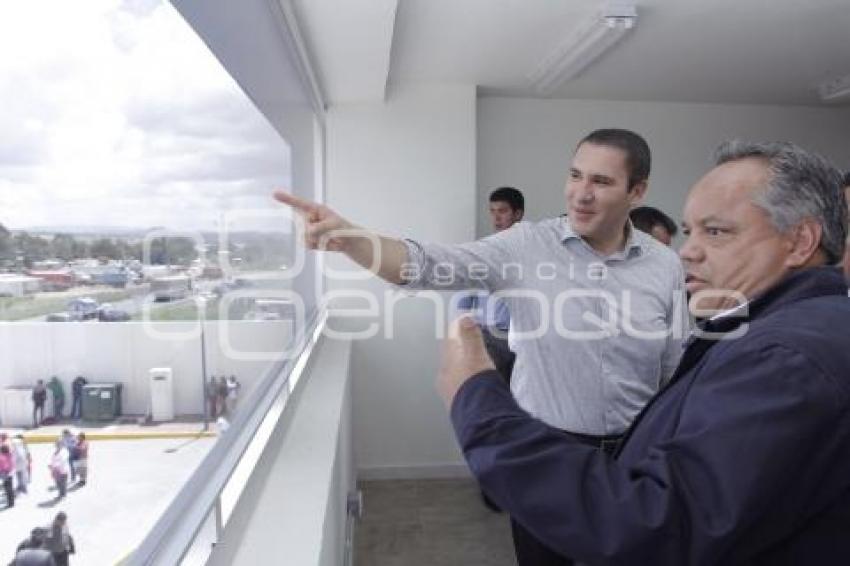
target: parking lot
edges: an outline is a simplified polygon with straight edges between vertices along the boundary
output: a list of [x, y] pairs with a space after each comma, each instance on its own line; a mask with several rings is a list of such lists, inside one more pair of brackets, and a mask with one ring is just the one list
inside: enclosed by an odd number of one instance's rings
[[71, 559], [71, 563], [89, 566], [112, 566], [128, 555], [143, 538], [215, 442], [215, 438], [172, 438], [174, 439], [104, 440], [91, 442], [88, 483], [79, 489], [71, 488], [66, 498], [58, 501], [47, 466], [54, 448], [49, 444], [31, 444], [33, 478], [29, 488], [29, 494], [18, 497], [14, 508], [0, 510], [0, 564], [6, 564], [12, 560], [16, 546], [27, 537], [34, 526], [47, 526], [59, 510], [67, 513], [69, 527], [78, 551]]

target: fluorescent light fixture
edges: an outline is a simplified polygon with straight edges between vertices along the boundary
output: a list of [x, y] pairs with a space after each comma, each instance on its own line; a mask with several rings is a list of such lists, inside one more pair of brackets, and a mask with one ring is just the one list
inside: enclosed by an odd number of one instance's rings
[[582, 23], [575, 34], [571, 35], [546, 57], [528, 77], [540, 94], [550, 94], [564, 83], [576, 77], [589, 65], [617, 42], [634, 27], [637, 19], [636, 7], [633, 2], [627, 0], [609, 1], [591, 18]]
[[822, 101], [827, 102], [835, 102], [841, 99], [850, 98], [850, 75], [848, 75], [827, 81], [819, 85], [817, 89]]

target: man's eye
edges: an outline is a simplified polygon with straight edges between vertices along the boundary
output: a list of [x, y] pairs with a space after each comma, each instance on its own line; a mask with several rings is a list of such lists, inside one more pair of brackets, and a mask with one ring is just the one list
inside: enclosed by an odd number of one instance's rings
[[689, 230], [691, 229], [683, 228], [681, 231], [682, 235], [685, 236], [689, 236], [691, 231]]
[[720, 228], [714, 227], [706, 227], [705, 230], [708, 235], [713, 236], [718, 236], [725, 232], [724, 231], [724, 230]]

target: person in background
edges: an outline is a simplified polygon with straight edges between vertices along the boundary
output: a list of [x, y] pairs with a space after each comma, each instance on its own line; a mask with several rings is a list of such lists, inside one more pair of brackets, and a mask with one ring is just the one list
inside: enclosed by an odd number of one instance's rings
[[88, 475], [89, 443], [84, 432], [80, 432], [77, 437], [76, 448], [75, 446], [76, 454], [75, 465], [79, 479], [78, 486], [86, 486]]
[[72, 383], [72, 404], [71, 419], [81, 419], [81, 414], [83, 387], [89, 382], [82, 376], [77, 376]]
[[678, 231], [676, 224], [672, 219], [660, 210], [656, 208], [648, 206], [643, 206], [633, 209], [630, 213], [630, 218], [635, 228], [649, 234], [662, 243], [668, 246], [672, 245], [672, 240], [676, 235]]
[[69, 566], [69, 555], [75, 553], [75, 547], [73, 538], [70, 533], [67, 522], [67, 515], [63, 512], [59, 512], [48, 529], [45, 541], [45, 547], [50, 551], [57, 566]]
[[76, 468], [75, 463], [77, 455], [77, 442], [75, 437], [69, 429], [63, 429], [61, 439], [63, 445], [67, 451], [71, 482], [76, 481]]
[[216, 383], [216, 401], [219, 408], [219, 413], [223, 415], [226, 414], [229, 419], [230, 415], [226, 413], [226, 404], [228, 388], [226, 375], [220, 375]]
[[522, 192], [513, 187], [500, 187], [491, 192], [489, 199], [489, 206], [488, 210], [494, 232], [498, 232], [509, 228], [523, 219], [525, 201]]
[[14, 459], [9, 448], [8, 444], [0, 444], [0, 481], [2, 481], [3, 487], [5, 493], [7, 508], [14, 507], [15, 501], [15, 491], [13, 485], [13, 479], [15, 471], [14, 463]]
[[216, 376], [210, 376], [206, 384], [206, 394], [209, 410], [209, 415], [212, 420], [216, 419], [219, 413], [218, 408], [218, 384]]
[[29, 491], [27, 487], [30, 482], [30, 477], [32, 458], [26, 442], [22, 434], [18, 434], [12, 439], [11, 446], [11, 450], [14, 460], [17, 483], [16, 489], [18, 493], [26, 494]]
[[68, 451], [61, 440], [55, 441], [55, 450], [51, 458], [49, 466], [50, 471], [56, 485], [58, 492], [58, 498], [64, 498], [67, 493], [67, 489], [69, 470], [69, 456]]
[[61, 417], [62, 419], [65, 399], [64, 387], [56, 375], [52, 376], [47, 385], [53, 396], [53, 417], [58, 422]]
[[228, 416], [232, 419], [232, 416], [235, 410], [241, 386], [241, 385], [236, 378], [235, 375], [231, 375], [227, 380], [226, 408]]
[[[500, 374], [509, 383], [516, 357], [509, 347], [507, 337], [510, 327], [510, 313], [505, 301], [494, 298], [483, 292], [477, 294], [464, 296], [458, 303], [458, 309], [474, 311], [476, 320], [482, 328], [486, 348]], [[524, 217], [524, 196], [518, 189], [511, 187], [501, 187], [490, 193], [489, 200], [489, 212], [494, 233], [509, 229]]]
[[44, 419], [44, 409], [47, 397], [47, 390], [43, 381], [39, 379], [32, 391], [33, 413], [33, 428], [37, 428], [41, 424]]

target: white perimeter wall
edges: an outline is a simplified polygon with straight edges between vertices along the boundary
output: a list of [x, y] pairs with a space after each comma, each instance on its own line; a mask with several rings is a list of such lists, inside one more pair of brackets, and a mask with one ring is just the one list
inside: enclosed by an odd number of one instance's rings
[[693, 183], [709, 169], [712, 151], [725, 139], [738, 138], [756, 141], [779, 140], [791, 141], [822, 154], [841, 168], [850, 168], [850, 109], [791, 107], [596, 101], [544, 100], [490, 97], [478, 101], [478, 228], [478, 235], [491, 233], [488, 216], [483, 213], [490, 191], [497, 186], [514, 185], [526, 195], [527, 219], [535, 220], [564, 213], [563, 189], [574, 146], [584, 135], [597, 128], [620, 127], [634, 130], [646, 138], [652, 150], [653, 162], [647, 203], [660, 208], [676, 220], [680, 220], [686, 192]]
[[[38, 378], [46, 380], [54, 374], [65, 384], [66, 395], [65, 414], [70, 413], [71, 403], [70, 382], [78, 375], [83, 375], [91, 382], [123, 382], [123, 413], [140, 415], [147, 414], [149, 405], [148, 369], [159, 367], [172, 367], [174, 374], [174, 401], [176, 415], [198, 415], [202, 413], [200, 335], [197, 323], [170, 322], [149, 324], [138, 322], [106, 323], [22, 323], [0, 323], [0, 389], [13, 385], [32, 386]], [[264, 370], [275, 356], [279, 356], [289, 342], [291, 327], [287, 321], [237, 321], [224, 324], [212, 321], [206, 323], [207, 375], [235, 374], [243, 386], [241, 391], [243, 397], [262, 376]]]
[[[476, 96], [474, 86], [433, 86], [392, 92], [385, 104], [338, 105], [330, 109], [327, 126], [327, 203], [357, 223], [387, 234], [440, 242], [463, 242], [475, 237], [475, 119]], [[464, 470], [445, 410], [433, 388], [438, 362], [434, 304], [424, 299], [405, 298], [397, 306], [389, 324], [379, 324], [377, 337], [354, 340], [352, 359], [355, 457], [361, 477], [435, 476]], [[380, 300], [376, 312], [383, 319], [382, 295], [389, 287], [373, 277], [366, 281], [348, 282], [329, 277], [329, 290], [365, 290]], [[378, 317], [362, 316], [350, 321], [352, 329], [365, 330]], [[327, 265], [339, 268], [350, 264], [338, 257], [327, 257]], [[366, 299], [351, 303], [366, 306]], [[392, 328], [392, 339], [385, 335]]]

